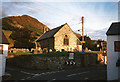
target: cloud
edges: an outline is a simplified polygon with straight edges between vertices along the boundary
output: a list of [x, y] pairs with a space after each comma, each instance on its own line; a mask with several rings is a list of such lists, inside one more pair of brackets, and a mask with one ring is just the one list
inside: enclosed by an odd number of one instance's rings
[[[32, 4], [34, 2], [3, 2], [2, 7], [2, 17], [10, 16], [21, 15], [25, 13], [27, 13], [27, 11], [32, 14], [37, 12], [37, 9], [33, 8], [30, 8], [28, 5]], [[39, 10], [40, 10], [40, 9], [39, 8]]]
[[5, 2], [118, 2], [120, 0], [2, 0]]
[[9, 11], [10, 12], [11, 12], [15, 6], [11, 4], [3, 5], [7, 3], [5, 1], [2, 5], [2, 17], [5, 17], [10, 15]]
[[8, 12], [7, 12], [3, 10], [2, 13], [2, 17], [4, 17], [8, 16]]
[[9, 11], [10, 7], [14, 6], [12, 5], [8, 4], [10, 5], [2, 5], [2, 17], [3, 17], [9, 16], [8, 9]]
[[[90, 35], [93, 39], [100, 38], [102, 38], [102, 33], [105, 37], [105, 31], [102, 30], [106, 30], [103, 28], [109, 28], [110, 24], [115, 21], [116, 21], [117, 17], [116, 15], [117, 15], [114, 9], [112, 8], [116, 7], [112, 5], [114, 5], [114, 3], [110, 3], [110, 5], [105, 3], [87, 3], [89, 2], [83, 3], [72, 3], [68, 2], [66, 3], [62, 2], [58, 3], [52, 2], [53, 3], [45, 2], [47, 3], [37, 2], [32, 3], [28, 2], [14, 2], [16, 3], [10, 2], [12, 3], [3, 3], [3, 16], [12, 15], [18, 15], [27, 14], [37, 19], [46, 25], [50, 28], [54, 28], [63, 24], [67, 22], [72, 29], [74, 31], [82, 28], [81, 19], [82, 16], [84, 16], [84, 26], [85, 34], [86, 34]], [[96, 37], [99, 36], [101, 37]], [[97, 36], [94, 36], [95, 35]]]
[[46, 20], [42, 22], [44, 23], [44, 24], [48, 26], [52, 26], [50, 27], [54, 26], [54, 23]]
[[34, 14], [38, 13], [39, 12], [43, 9], [40, 8], [32, 8], [28, 7], [30, 8], [27, 7], [29, 13]]
[[94, 31], [88, 34], [90, 35], [87, 36], [90, 36], [92, 40], [94, 40], [92, 39], [96, 40], [100, 39], [107, 40], [106, 31], [107, 33], [108, 28], [105, 28], [100, 30]]

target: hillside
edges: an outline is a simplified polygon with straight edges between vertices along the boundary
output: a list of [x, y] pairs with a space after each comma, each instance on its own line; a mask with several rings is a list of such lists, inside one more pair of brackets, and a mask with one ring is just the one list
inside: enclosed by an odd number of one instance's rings
[[[25, 34], [30, 36], [29, 37], [29, 38], [27, 36], [28, 41], [31, 43], [36, 39], [42, 34], [43, 34], [43, 28], [50, 30], [47, 26], [40, 22], [36, 19], [27, 15], [24, 15], [20, 16], [11, 16], [0, 19], [1, 22], [2, 20], [2, 30], [10, 43], [10, 47], [14, 47], [14, 46], [18, 39], [19, 39], [20, 42], [20, 38], [26, 41], [27, 42], [25, 39], [26, 37]], [[22, 41], [21, 43], [23, 43]], [[20, 46], [20, 43], [19, 44]]]
[[26, 28], [39, 34], [42, 34], [43, 32], [43, 27], [50, 29], [48, 27], [40, 22], [36, 19], [27, 15], [23, 15], [21, 16], [13, 16], [2, 18], [2, 29], [6, 30], [10, 30], [13, 31], [19, 28]]

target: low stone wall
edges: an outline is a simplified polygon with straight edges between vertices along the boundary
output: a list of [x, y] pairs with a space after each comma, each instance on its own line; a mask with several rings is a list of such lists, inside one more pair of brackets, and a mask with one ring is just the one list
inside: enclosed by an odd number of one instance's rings
[[69, 65], [65, 64], [66, 61], [70, 61], [68, 57], [68, 55], [64, 56], [51, 56], [35, 55], [25, 55], [17, 56], [13, 58], [7, 59], [7, 65], [12, 65], [24, 68], [33, 69], [44, 69], [42, 70], [47, 69], [47, 70], [50, 69], [66, 69], [74, 67], [74, 68], [77, 67], [82, 67], [87, 66], [96, 65], [97, 59], [97, 55], [93, 54], [87, 54], [89, 55], [83, 54], [85, 55], [75, 55], [74, 60], [73, 60], [75, 63], [75, 65]]

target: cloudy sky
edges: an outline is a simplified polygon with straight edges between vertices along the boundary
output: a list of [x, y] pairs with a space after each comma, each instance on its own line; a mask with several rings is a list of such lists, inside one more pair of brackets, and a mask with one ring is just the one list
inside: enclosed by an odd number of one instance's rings
[[106, 32], [110, 26], [112, 22], [117, 22], [118, 20], [118, 2], [2, 2], [2, 18], [8, 16], [15, 16], [28, 15], [33, 17], [37, 19], [41, 22], [46, 25], [51, 29], [59, 26], [63, 24], [68, 23], [68, 24], [71, 28], [74, 31], [81, 34], [81, 30], [80, 32], [77, 32], [77, 30], [82, 28], [81, 19], [82, 16], [84, 16], [84, 29], [85, 33], [83, 34], [90, 36], [92, 40], [102, 39], [106, 40]]

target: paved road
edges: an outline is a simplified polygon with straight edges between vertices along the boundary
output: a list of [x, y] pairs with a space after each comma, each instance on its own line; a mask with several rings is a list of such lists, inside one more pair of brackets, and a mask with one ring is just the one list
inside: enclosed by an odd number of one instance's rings
[[75, 69], [63, 70], [50, 71], [46, 70], [48, 71], [44, 70], [45, 71], [37, 70], [33, 70], [23, 69], [12, 67], [8, 67], [6, 68], [6, 72], [11, 74], [12, 76], [7, 80], [46, 80], [48, 82], [59, 80], [106, 80], [106, 67], [104, 66], [93, 66], [91, 67], [84, 67], [83, 69], [83, 67]]

